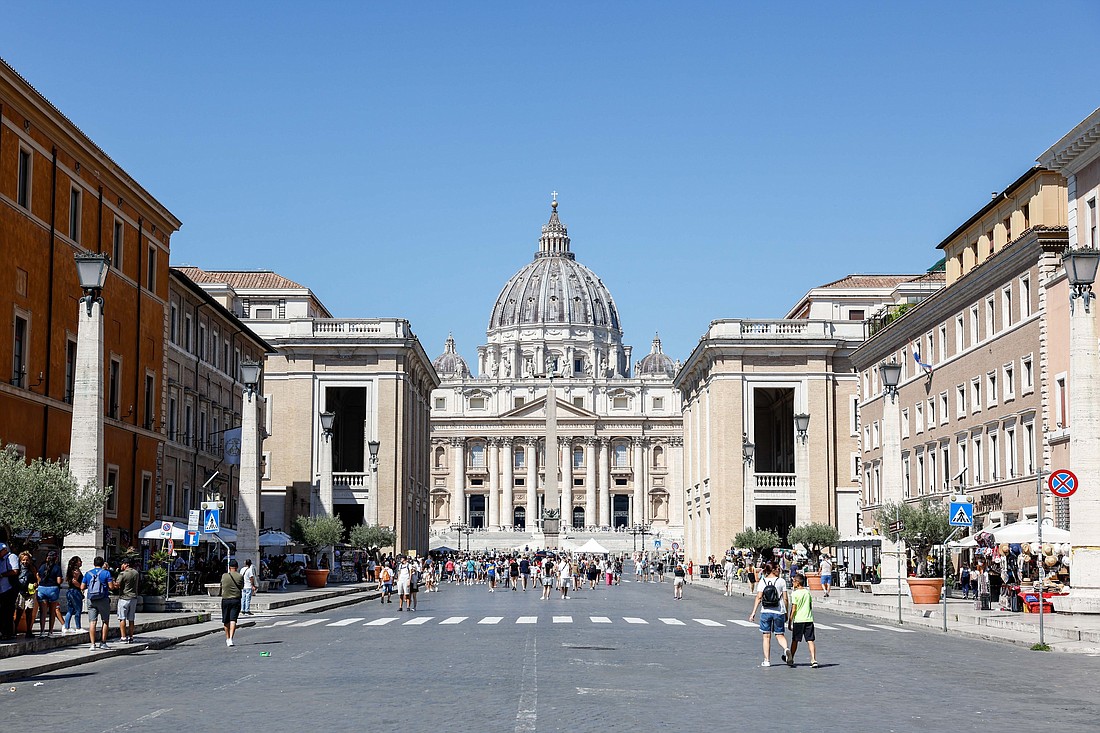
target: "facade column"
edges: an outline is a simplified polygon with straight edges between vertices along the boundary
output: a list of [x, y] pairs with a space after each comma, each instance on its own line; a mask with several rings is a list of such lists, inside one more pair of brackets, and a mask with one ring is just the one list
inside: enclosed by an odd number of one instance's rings
[[[76, 359], [74, 368], [71, 435], [69, 458], [69, 469], [76, 483], [82, 490], [86, 487], [100, 487], [105, 480], [104, 461], [103, 414], [104, 402], [102, 301], [94, 298], [90, 304], [90, 312], [83, 301], [78, 304], [78, 327]], [[102, 507], [97, 513], [92, 529], [85, 533], [68, 535], [64, 541], [63, 565], [74, 555], [82, 556], [86, 567], [90, 569], [90, 558], [105, 554], [105, 515]]]
[[241, 563], [247, 559], [251, 559], [255, 566], [259, 567], [260, 484], [261, 480], [259, 426], [259, 415], [261, 396], [254, 390], [246, 388], [242, 397], [242, 416], [239, 494], [238, 500], [236, 556]]
[[451, 510], [451, 523], [456, 524], [465, 524], [466, 518], [465, 463], [465, 438], [452, 438], [451, 442], [453, 455], [452, 460], [453, 492]]
[[[796, 502], [795, 525], [802, 525], [812, 521], [811, 508], [811, 497], [810, 484], [811, 480], [809, 464], [809, 441], [811, 437], [808, 432], [804, 439], [794, 438], [794, 443]], [[900, 443], [899, 445], [899, 464], [900, 462]]]
[[598, 443], [596, 438], [590, 436], [585, 439], [585, 510], [586, 526], [601, 526], [602, 518], [598, 515], [596, 485], [596, 448]]
[[669, 499], [670, 503], [669, 512], [669, 522], [670, 528], [678, 528], [683, 532], [684, 520], [685, 495], [683, 450], [684, 440], [679, 437], [669, 438], [669, 459], [668, 466], [670, 474]]
[[[903, 467], [901, 449], [900, 410], [899, 396], [883, 394], [882, 433], [882, 455], [880, 472], [881, 490], [880, 504], [899, 503], [903, 502]], [[871, 586], [875, 595], [897, 595], [906, 575], [905, 542], [893, 542], [889, 527], [879, 527], [882, 538], [881, 582]], [[898, 560], [899, 554], [901, 558], [899, 575]]]
[[631, 513], [631, 521], [635, 524], [644, 524], [645, 520], [644, 501], [646, 473], [645, 468], [646, 452], [646, 440], [640, 437], [633, 440], [633, 493]]
[[513, 468], [514, 464], [513, 445], [513, 439], [508, 437], [500, 440], [503, 447], [503, 461], [500, 466], [502, 477], [502, 491], [500, 512], [502, 525], [508, 527], [514, 525], [514, 518], [513, 495], [514, 487]]
[[526, 511], [526, 531], [533, 532], [539, 527], [538, 505], [537, 498], [538, 493], [537, 486], [537, 448], [538, 444], [536, 439], [528, 437], [525, 441], [526, 481], [527, 492]]
[[500, 489], [499, 457], [500, 451], [500, 438], [488, 438], [488, 463], [487, 470], [489, 474], [488, 521], [488, 526], [493, 529], [499, 529], [501, 524], [499, 511]]
[[572, 437], [562, 437], [560, 441], [561, 470], [562, 474], [560, 499], [561, 517], [564, 526], [572, 527], [573, 492], [572, 494], [573, 474], [572, 449]]
[[611, 526], [612, 520], [610, 490], [610, 439], [602, 437], [598, 438], [599, 446], [599, 475], [598, 480], [600, 526]]

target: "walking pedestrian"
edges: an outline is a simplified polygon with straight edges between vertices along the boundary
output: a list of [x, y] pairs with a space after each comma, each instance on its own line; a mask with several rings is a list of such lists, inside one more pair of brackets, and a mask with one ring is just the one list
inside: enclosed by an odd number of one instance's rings
[[402, 558], [397, 573], [397, 590], [399, 597], [399, 612], [404, 611], [407, 605], [411, 610], [410, 588], [411, 572], [408, 563], [405, 558]]
[[694, 565], [693, 560], [689, 559], [687, 567], [687, 578], [689, 583], [693, 583]]
[[971, 587], [971, 570], [966, 562], [960, 563], [959, 572], [959, 580], [960, 588], [963, 592], [963, 599], [969, 599]]
[[686, 573], [683, 564], [678, 562], [674, 570], [674, 599], [678, 600], [682, 600]]
[[573, 572], [571, 560], [567, 556], [560, 564], [559, 579], [559, 583], [561, 594], [561, 599], [564, 600], [568, 599], [568, 592], [573, 581]]
[[50, 619], [48, 635], [52, 636], [54, 632], [55, 618], [58, 614], [60, 602], [60, 587], [63, 581], [62, 570], [55, 551], [50, 551], [45, 561], [38, 569], [38, 575], [39, 579], [36, 591], [37, 607], [39, 614], [40, 636], [47, 636], [46, 625], [46, 618]]
[[380, 580], [382, 588], [382, 594], [380, 598], [380, 603], [392, 603], [391, 595], [393, 590], [393, 572], [386, 561], [381, 565], [380, 574]]
[[112, 586], [119, 594], [119, 598], [116, 611], [120, 630], [120, 642], [125, 643], [134, 643], [134, 626], [137, 605], [139, 578], [138, 571], [133, 568], [130, 559], [123, 559], [120, 566], [121, 571]]
[[15, 626], [14, 621], [17, 592], [16, 583], [18, 572], [18, 558], [9, 550], [7, 543], [0, 543], [0, 640], [7, 641], [15, 638]]
[[531, 577], [531, 564], [528, 558], [525, 556], [519, 560], [519, 568], [522, 586], [524, 592], [528, 589], [528, 585]]
[[724, 596], [732, 596], [737, 573], [737, 567], [732, 556], [726, 556], [723, 568], [723, 573], [725, 584]]
[[244, 567], [241, 573], [244, 583], [242, 594], [241, 612], [246, 615], [253, 615], [251, 611], [251, 603], [253, 595], [258, 589], [254, 570], [251, 559], [244, 560]]
[[792, 636], [789, 650], [786, 655], [785, 660], [788, 665], [793, 668], [795, 652], [800, 641], [805, 640], [809, 648], [811, 660], [811, 667], [815, 668], [819, 666], [816, 655], [815, 633], [812, 609], [812, 597], [806, 586], [806, 579], [804, 574], [797, 574], [792, 578], [793, 590], [790, 594], [790, 609], [788, 622], [792, 631]]
[[487, 570], [487, 574], [490, 593], [495, 592], [497, 576], [497, 572], [495, 564], [490, 564]]
[[110, 572], [103, 567], [105, 561], [102, 556], [96, 556], [93, 561], [93, 568], [84, 575], [81, 584], [81, 588], [88, 601], [90, 651], [94, 651], [97, 647], [96, 637], [97, 623], [102, 622], [101, 641], [97, 648], [107, 648], [107, 642], [109, 630], [110, 601], [109, 592], [110, 585], [113, 581]]
[[541, 580], [543, 588], [541, 600], [548, 600], [552, 591], [554, 579], [554, 564], [550, 558], [545, 558], [542, 563], [541, 570], [542, 575]]
[[[81, 619], [83, 610], [84, 597], [81, 587], [83, 576], [82, 562], [80, 556], [73, 556], [69, 561], [66, 573], [66, 580], [68, 587], [66, 594], [66, 608], [62, 630], [62, 634], [78, 633], [82, 631]], [[75, 626], [71, 628], [70, 624], [75, 618]]]
[[762, 634], [763, 660], [760, 667], [770, 667], [771, 640], [774, 634], [783, 652], [783, 658], [785, 662], [788, 647], [785, 635], [787, 596], [787, 587], [785, 581], [781, 578], [772, 563], [765, 562], [762, 571], [763, 576], [756, 585], [756, 594], [752, 611], [748, 617], [749, 621], [755, 620], [758, 608], [760, 612], [759, 628]]
[[238, 561], [232, 558], [228, 565], [228, 569], [221, 577], [221, 596], [222, 620], [226, 638], [226, 646], [231, 647], [235, 646], [234, 638], [240, 613], [244, 587], [244, 579], [238, 570]]
[[832, 575], [833, 565], [828, 554], [822, 556], [819, 567], [824, 594], [825, 599], [829, 597], [832, 583]]
[[512, 591], [516, 591], [518, 587], [518, 583], [520, 572], [519, 564], [514, 556], [508, 560], [509, 581], [510, 587]]
[[409, 595], [410, 611], [416, 611], [417, 605], [417, 597], [422, 576], [423, 576], [419, 560], [414, 560], [410, 565], [410, 576]]
[[18, 554], [18, 573], [16, 579], [17, 595], [15, 617], [17, 626], [21, 618], [25, 625], [25, 639], [33, 638], [33, 627], [36, 616], [36, 605], [38, 575], [32, 554], [25, 550]]

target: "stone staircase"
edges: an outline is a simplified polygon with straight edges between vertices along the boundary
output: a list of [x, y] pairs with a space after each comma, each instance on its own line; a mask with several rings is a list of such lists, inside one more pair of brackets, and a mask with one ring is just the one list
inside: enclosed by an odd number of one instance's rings
[[[430, 534], [429, 547], [433, 550], [443, 546], [464, 550], [469, 546], [475, 552], [483, 551], [536, 550], [546, 546], [545, 536], [540, 532], [533, 533], [513, 531], [479, 530], [467, 535], [451, 530], [435, 530]], [[558, 536], [558, 548], [581, 546], [593, 538], [612, 553], [629, 553], [642, 547], [643, 537], [624, 532], [592, 530], [571, 530]], [[683, 546], [682, 538], [648, 533], [644, 538], [645, 548], [653, 550], [655, 539], [662, 541], [662, 550], [670, 550], [672, 542], [678, 542]]]

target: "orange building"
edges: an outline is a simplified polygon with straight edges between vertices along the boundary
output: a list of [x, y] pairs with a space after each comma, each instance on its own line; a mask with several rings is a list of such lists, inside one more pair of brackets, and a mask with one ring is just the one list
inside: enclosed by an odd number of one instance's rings
[[181, 222], [7, 63], [0, 60], [0, 310], [6, 322], [0, 337], [0, 444], [12, 444], [29, 457], [64, 458], [69, 452], [78, 301], [81, 296], [73, 255], [85, 251], [110, 254], [112, 265], [104, 291], [105, 483], [115, 487], [106, 510], [107, 548], [130, 545], [138, 529], [154, 517], [162, 485], [166, 307], [169, 289], [169, 245]]

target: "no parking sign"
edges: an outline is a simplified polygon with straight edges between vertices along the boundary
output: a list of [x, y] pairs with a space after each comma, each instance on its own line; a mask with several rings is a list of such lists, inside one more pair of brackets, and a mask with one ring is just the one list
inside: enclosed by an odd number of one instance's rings
[[1073, 495], [1079, 486], [1078, 480], [1074, 473], [1066, 469], [1060, 469], [1051, 473], [1048, 479], [1048, 486], [1052, 494], [1058, 497], [1067, 498]]

